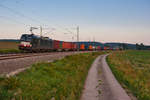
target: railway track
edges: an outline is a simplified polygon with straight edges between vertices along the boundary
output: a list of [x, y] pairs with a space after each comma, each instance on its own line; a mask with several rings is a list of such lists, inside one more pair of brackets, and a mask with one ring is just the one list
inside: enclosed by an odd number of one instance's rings
[[[48, 53], [26, 53], [12, 54], [6, 54], [0, 55], [0, 61], [5, 60], [12, 59], [23, 58], [27, 57], [40, 56], [50, 55], [60, 53], [67, 53], [65, 52], [50, 52]], [[79, 52], [80, 52], [80, 51], [79, 50]]]
[[66, 56], [71, 55], [82, 53], [92, 52], [90, 51], [71, 51], [67, 52], [57, 52], [41, 53], [32, 53], [28, 54], [30, 53], [26, 54], [27, 53], [23, 54], [16, 54], [2, 55], [4, 56], [0, 55], [0, 75], [3, 74], [1, 75], [11, 74], [12, 76], [12, 72], [14, 76], [14, 72], [16, 73], [17, 71], [17, 74], [19, 70], [19, 72], [25, 69], [30, 67], [33, 64], [43, 62], [51, 62], [55, 60], [60, 59]]
[[26, 53], [22, 54], [12, 54], [0, 55], [0, 62], [2, 60], [13, 59], [22, 58], [36, 56], [40, 56], [49, 55], [53, 53], [37, 53], [39, 54], [35, 53], [30, 53], [24, 54]]

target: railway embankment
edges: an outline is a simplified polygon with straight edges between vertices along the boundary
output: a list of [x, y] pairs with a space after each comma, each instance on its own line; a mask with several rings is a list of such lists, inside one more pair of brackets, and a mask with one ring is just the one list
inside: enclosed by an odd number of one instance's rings
[[[88, 71], [92, 63], [97, 56], [101, 54], [104, 54], [104, 52], [93, 52], [89, 53], [86, 53], [73, 55], [67, 56], [60, 60], [56, 60], [52, 62], [39, 63], [35, 64], [32, 65], [31, 68], [27, 69], [27, 70], [16, 75], [8, 78], [0, 78], [0, 98], [5, 100], [16, 99], [40, 99], [44, 100], [49, 99], [60, 100], [76, 100], [80, 99], [84, 83], [85, 80], [88, 73]], [[57, 53], [58, 58], [63, 56]], [[23, 60], [22, 60], [22, 61], [26, 62]], [[45, 55], [44, 58], [46, 57]]]
[[71, 55], [79, 53], [85, 53], [83, 52], [51, 52], [53, 53], [48, 53], [32, 54], [33, 53], [29, 54], [18, 54], [12, 55], [0, 56], [0, 74], [4, 74], [4, 75], [8, 74], [9, 77], [12, 74], [13, 75], [28, 68], [33, 64], [39, 62], [48, 62], [46, 61], [50, 62], [57, 59], [60, 59], [68, 55]]

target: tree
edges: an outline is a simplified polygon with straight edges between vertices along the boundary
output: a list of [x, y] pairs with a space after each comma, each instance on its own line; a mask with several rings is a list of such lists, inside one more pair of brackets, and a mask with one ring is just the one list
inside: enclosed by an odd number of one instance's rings
[[136, 49], [139, 50], [145, 50], [146, 48], [142, 42], [140, 45], [137, 43], [136, 44]]
[[140, 46], [141, 50], [145, 50], [145, 47], [143, 43], [141, 43]]
[[120, 45], [118, 46], [124, 50], [128, 49], [128, 45], [124, 43], [120, 43], [122, 44], [118, 44]]
[[139, 50], [139, 45], [140, 44], [136, 43], [136, 50]]

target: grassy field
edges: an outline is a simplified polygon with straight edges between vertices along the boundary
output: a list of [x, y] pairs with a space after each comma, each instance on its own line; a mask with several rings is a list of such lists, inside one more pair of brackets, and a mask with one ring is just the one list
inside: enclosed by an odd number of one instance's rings
[[20, 52], [18, 49], [19, 42], [14, 42], [4, 41], [0, 41], [0, 53], [16, 53]]
[[19, 53], [22, 52], [18, 49], [0, 49], [0, 54], [1, 54], [14, 53]]
[[79, 54], [71, 56], [67, 56], [63, 59], [61, 60], [57, 60], [51, 63], [39, 63], [32, 65], [32, 67], [24, 72], [23, 72], [16, 76], [8, 78], [0, 78], [0, 100], [49, 100], [79, 100], [87, 74], [90, 67], [95, 58], [99, 55], [104, 54], [104, 52], [97, 52], [93, 53], [89, 53]]
[[119, 52], [115, 52], [110, 55], [107, 57], [107, 61], [111, 68], [115, 76], [118, 80], [123, 86], [124, 87], [129, 89], [138, 99], [139, 100], [150, 100], [150, 51], [121, 51]]
[[0, 41], [0, 49], [17, 49], [18, 47], [19, 42], [14, 42], [4, 41]]

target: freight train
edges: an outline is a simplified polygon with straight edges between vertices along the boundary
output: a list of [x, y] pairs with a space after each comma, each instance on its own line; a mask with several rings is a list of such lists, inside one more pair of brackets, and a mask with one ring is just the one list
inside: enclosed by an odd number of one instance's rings
[[86, 51], [91, 50], [89, 51], [96, 50], [100, 50], [102, 49], [100, 45], [98, 43], [94, 42], [68, 42], [56, 40], [53, 40], [47, 37], [38, 36], [33, 34], [23, 34], [20, 39], [19, 49], [22, 51], [33, 52], [41, 52], [56, 51], [75, 51], [79, 50], [82, 51]]

